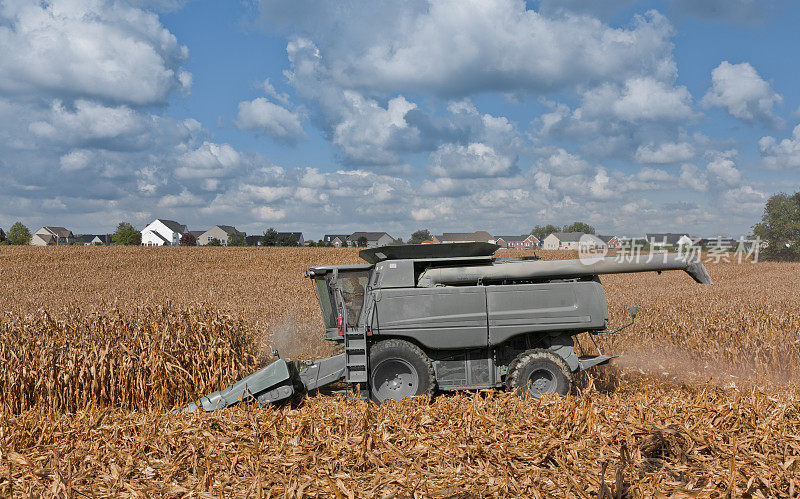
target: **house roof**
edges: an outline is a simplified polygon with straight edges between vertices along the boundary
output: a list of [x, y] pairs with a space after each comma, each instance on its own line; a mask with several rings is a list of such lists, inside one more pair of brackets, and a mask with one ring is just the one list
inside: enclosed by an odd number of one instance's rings
[[279, 237], [280, 236], [291, 235], [295, 237], [298, 241], [302, 238], [302, 232], [278, 232]]
[[219, 228], [227, 234], [229, 235], [238, 234], [244, 235], [245, 233], [238, 230], [235, 227], [226, 225], [216, 225], [215, 227]]
[[354, 232], [347, 237], [351, 240], [356, 240], [361, 237], [365, 237], [369, 241], [376, 241], [385, 235], [393, 239], [388, 233], [384, 232]]
[[491, 234], [485, 231], [474, 231], [476, 232], [454, 233], [444, 233], [440, 236], [434, 236], [441, 241], [462, 241], [485, 242], [494, 239]]
[[76, 243], [77, 242], [84, 243], [91, 243], [94, 238], [99, 236], [97, 236], [92, 234], [80, 234], [75, 236]]
[[200, 235], [201, 235], [207, 231], [205, 230], [195, 230], [191, 231], [188, 231], [189, 234], [193, 235], [196, 239], [200, 237]]
[[566, 242], [579, 242], [581, 237], [586, 233], [580, 232], [555, 232], [550, 235], [555, 236], [559, 241]]
[[323, 242], [332, 242], [337, 238], [339, 238], [341, 242], [342, 241], [346, 241], [349, 236], [346, 234], [325, 234], [323, 238]]
[[497, 236], [496, 239], [501, 239], [507, 242], [519, 242], [524, 241], [529, 238], [533, 238], [535, 240], [539, 241], [534, 235], [530, 234], [522, 234], [524, 235], [512, 236]]
[[63, 227], [49, 226], [44, 226], [43, 229], [44, 229], [51, 233], [51, 234], [60, 238], [64, 238], [72, 236], [72, 232], [67, 229]]
[[616, 236], [602, 235], [598, 235], [595, 237], [597, 237], [605, 243], [607, 243], [611, 241], [612, 239], [616, 238]]
[[186, 226], [179, 223], [175, 221], [163, 219], [156, 219], [174, 232], [182, 234], [186, 232]]

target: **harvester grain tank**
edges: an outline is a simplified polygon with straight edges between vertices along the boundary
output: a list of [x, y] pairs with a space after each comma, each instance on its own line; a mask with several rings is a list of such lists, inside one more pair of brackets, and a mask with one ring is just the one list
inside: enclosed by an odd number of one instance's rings
[[567, 394], [572, 386], [573, 374], [608, 362], [613, 357], [600, 353], [587, 355], [575, 349], [574, 335], [608, 333], [608, 314], [605, 294], [599, 276], [605, 274], [674, 270], [684, 270], [699, 284], [712, 284], [708, 273], [697, 257], [668, 254], [646, 255], [636, 259], [610, 257], [587, 260], [540, 261], [534, 258], [493, 258], [498, 246], [486, 243], [459, 243], [442, 245], [389, 246], [362, 250], [360, 254], [367, 264], [315, 266], [306, 272], [315, 289], [323, 318], [325, 338], [342, 346], [343, 353], [329, 358], [307, 361], [288, 361], [280, 358], [262, 369], [224, 389], [204, 397], [184, 409], [186, 413], [200, 408], [209, 411], [247, 401], [272, 404], [342, 380], [376, 402], [430, 394], [437, 390], [504, 388], [535, 397], [545, 393]]

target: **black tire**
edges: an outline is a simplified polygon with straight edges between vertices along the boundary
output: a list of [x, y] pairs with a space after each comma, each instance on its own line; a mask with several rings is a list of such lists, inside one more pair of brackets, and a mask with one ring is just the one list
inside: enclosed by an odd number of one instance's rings
[[565, 395], [571, 391], [573, 384], [573, 374], [566, 362], [558, 355], [546, 349], [531, 349], [520, 354], [509, 364], [506, 380], [506, 387], [521, 396], [540, 398], [543, 393], [556, 393], [560, 395]]
[[369, 374], [370, 396], [373, 401], [380, 403], [392, 399], [396, 400], [423, 395], [432, 395], [435, 388], [435, 375], [431, 361], [425, 353], [417, 346], [407, 341], [394, 339], [382, 341], [371, 347], [369, 359]]

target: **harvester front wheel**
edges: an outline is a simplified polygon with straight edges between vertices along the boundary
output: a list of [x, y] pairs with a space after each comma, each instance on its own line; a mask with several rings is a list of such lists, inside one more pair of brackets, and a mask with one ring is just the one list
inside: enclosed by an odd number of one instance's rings
[[515, 358], [509, 366], [506, 381], [507, 388], [522, 396], [528, 396], [539, 399], [544, 393], [556, 393], [560, 395], [566, 395], [571, 390], [573, 382], [573, 375], [566, 362], [558, 355], [546, 349], [532, 349], [524, 352]]
[[403, 340], [390, 339], [379, 342], [370, 349], [370, 391], [372, 400], [379, 403], [392, 399], [397, 400], [422, 395], [432, 395], [435, 387], [435, 377], [431, 361], [428, 357], [418, 346]]

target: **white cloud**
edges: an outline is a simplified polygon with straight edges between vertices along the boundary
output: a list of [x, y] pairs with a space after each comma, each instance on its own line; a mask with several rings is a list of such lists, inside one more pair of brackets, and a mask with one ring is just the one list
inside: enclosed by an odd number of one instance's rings
[[607, 84], [584, 93], [582, 107], [585, 113], [592, 117], [611, 115], [619, 119], [630, 122], [647, 121], [676, 121], [691, 118], [693, 114], [691, 107], [691, 95], [685, 87], [681, 86], [676, 87], [650, 77], [638, 77], [627, 80], [623, 86], [618, 86]]
[[92, 101], [79, 100], [75, 102], [74, 110], [67, 109], [60, 100], [53, 102], [47, 120], [35, 121], [28, 126], [29, 131], [36, 136], [59, 142], [76, 143], [90, 141], [104, 141], [134, 137], [148, 131], [148, 116], [134, 111], [126, 106], [108, 107]]
[[717, 155], [707, 165], [707, 170], [723, 183], [730, 186], [740, 185], [742, 181], [742, 176], [740, 171], [736, 166], [732, 158], [735, 154], [735, 152], [728, 152]]
[[554, 174], [562, 176], [584, 173], [590, 170], [591, 166], [588, 162], [576, 155], [567, 152], [566, 150], [559, 148], [556, 152], [550, 155], [546, 158], [539, 161], [538, 168], [548, 171], [554, 172]]
[[202, 205], [204, 201], [202, 198], [192, 193], [185, 188], [178, 194], [171, 194], [163, 196], [158, 203], [158, 207], [163, 208], [170, 208], [194, 206]]
[[300, 138], [305, 136], [302, 127], [302, 116], [297, 112], [293, 112], [264, 98], [260, 97], [250, 101], [239, 102], [236, 124], [240, 129], [258, 130], [278, 141], [293, 144]]
[[708, 181], [706, 175], [698, 169], [695, 165], [688, 164], [681, 165], [680, 177], [681, 185], [698, 192], [704, 192], [708, 190]]
[[182, 88], [188, 89], [192, 77], [180, 67], [188, 57], [188, 52], [160, 22], [157, 15], [117, 2], [112, 3], [104, 0], [54, 0], [47, 2], [31, 2], [27, 0], [7, 0], [0, 7], [0, 45], [4, 48], [0, 60], [0, 90], [8, 93], [38, 96], [79, 97], [138, 106], [163, 103], [171, 91]]
[[610, 27], [592, 18], [568, 14], [556, 17], [548, 17], [526, 7], [524, 2], [516, 0], [449, 0], [429, 3], [420, 1], [393, 5], [387, 2], [353, 2], [326, 8], [300, 0], [289, 10], [283, 2], [262, 0], [260, 4], [263, 19], [270, 25], [280, 20], [285, 29], [302, 36], [312, 35], [324, 51], [315, 55], [327, 61], [324, 71], [339, 87], [390, 93], [417, 91], [449, 96], [488, 91], [552, 92], [582, 84], [612, 80], [618, 82], [643, 73], [665, 77], [676, 74], [669, 39], [674, 31], [666, 19], [654, 10], [636, 18], [629, 29]]
[[797, 125], [793, 130], [791, 138], [784, 139], [779, 142], [773, 137], [769, 136], [762, 137], [758, 143], [763, 165], [769, 169], [778, 170], [796, 168], [800, 168], [800, 125]]
[[279, 93], [274, 87], [267, 77], [261, 86], [266, 94], [282, 104], [287, 107], [290, 105], [289, 99], [289, 95], [285, 93]]
[[440, 177], [465, 178], [473, 178], [507, 176], [515, 172], [516, 157], [509, 156], [497, 153], [492, 147], [482, 143], [472, 143], [465, 146], [447, 143], [441, 146], [431, 154], [429, 171], [435, 176]]
[[94, 157], [93, 150], [77, 149], [71, 151], [68, 153], [61, 156], [60, 161], [61, 170], [67, 172], [80, 170], [87, 167]]
[[740, 187], [729, 189], [722, 194], [722, 207], [729, 213], [743, 214], [754, 217], [764, 210], [764, 204], [767, 198], [765, 193], [749, 185], [745, 185]]
[[343, 106], [341, 119], [333, 128], [333, 143], [341, 147], [342, 151], [350, 162], [369, 164], [386, 164], [397, 163], [400, 159], [397, 150], [401, 150], [409, 143], [416, 143], [419, 139], [419, 130], [410, 126], [405, 119], [408, 112], [416, 108], [416, 104], [406, 100], [402, 95], [389, 100], [385, 108], [381, 107], [377, 101], [365, 98], [357, 92], [345, 91], [343, 95]]
[[705, 95], [702, 102], [705, 107], [710, 107], [714, 106], [724, 108], [731, 115], [743, 121], [750, 123], [758, 121], [769, 127], [782, 127], [782, 120], [774, 115], [773, 110], [774, 106], [782, 103], [782, 97], [772, 89], [769, 83], [765, 81], [749, 63], [731, 64], [727, 61], [724, 61], [712, 71], [712, 86]]
[[200, 179], [227, 176], [236, 168], [242, 165], [243, 160], [239, 152], [228, 144], [218, 144], [206, 141], [198, 148], [187, 152], [177, 159], [178, 166], [175, 170], [175, 176], [179, 179]]
[[695, 153], [693, 146], [689, 143], [684, 142], [676, 143], [669, 142], [656, 145], [652, 144], [643, 145], [638, 147], [635, 154], [635, 159], [641, 163], [666, 164], [686, 161], [694, 157]]

